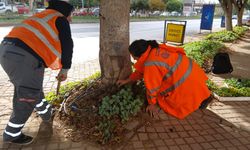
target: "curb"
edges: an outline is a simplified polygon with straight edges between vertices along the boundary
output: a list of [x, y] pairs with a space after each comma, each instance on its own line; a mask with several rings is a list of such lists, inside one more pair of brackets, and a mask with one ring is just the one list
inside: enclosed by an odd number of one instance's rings
[[242, 101], [250, 101], [250, 97], [222, 97], [218, 95], [215, 93], [213, 93], [214, 97], [220, 101], [235, 101], [233, 102]]

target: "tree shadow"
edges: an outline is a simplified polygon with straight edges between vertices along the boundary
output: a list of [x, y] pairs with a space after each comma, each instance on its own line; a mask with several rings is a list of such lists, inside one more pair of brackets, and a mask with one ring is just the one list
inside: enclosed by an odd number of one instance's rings
[[233, 67], [233, 71], [232, 73], [224, 74], [213, 74], [213, 76], [218, 76], [225, 79], [234, 77], [235, 78], [242, 78], [249, 79], [250, 77], [250, 54], [247, 53], [232, 51], [227, 52], [229, 53], [230, 60]]
[[[238, 141], [238, 145], [230, 145], [231, 149], [233, 147], [237, 148], [237, 146], [241, 145], [245, 145], [238, 140], [246, 137], [243, 136], [250, 136], [250, 131], [243, 128], [237, 124], [232, 123], [232, 122], [227, 120], [227, 118], [222, 116], [219, 114], [208, 109], [203, 110], [198, 110], [194, 112], [184, 119], [182, 120], [177, 119], [163, 112], [160, 113], [160, 118], [156, 119], [150, 124], [145, 124], [142, 128], [137, 130], [136, 134], [125, 144], [122, 149], [132, 149], [137, 147], [136, 143], [138, 143], [145, 147], [155, 145], [156, 139], [158, 143], [163, 148], [170, 148], [177, 143], [177, 145], [186, 144], [186, 145], [199, 144], [202, 146], [202, 143], [214, 143], [215, 147], [213, 148], [218, 148], [216, 144], [218, 144], [218, 146], [225, 147], [224, 143], [229, 143], [234, 140], [234, 141]], [[246, 140], [247, 144], [250, 144], [250, 142]]]
[[[242, 130], [244, 130], [250, 132], [250, 112], [249, 108], [250, 104], [250, 101], [224, 101], [222, 102], [218, 102], [214, 104], [211, 105], [210, 110], [212, 112], [228, 121], [229, 123], [233, 124], [235, 128]], [[226, 111], [223, 113], [221, 112]]]

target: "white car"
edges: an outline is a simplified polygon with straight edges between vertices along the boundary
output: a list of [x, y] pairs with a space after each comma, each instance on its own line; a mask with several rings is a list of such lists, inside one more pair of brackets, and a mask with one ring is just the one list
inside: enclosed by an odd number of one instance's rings
[[242, 24], [245, 25], [250, 26], [250, 15], [243, 15], [242, 20]]
[[18, 12], [18, 10], [16, 6], [12, 5], [6, 5], [5, 2], [0, 2], [0, 14], [5, 14], [14, 13]]
[[43, 11], [47, 8], [36, 8], [35, 11], [35, 13], [38, 13]]

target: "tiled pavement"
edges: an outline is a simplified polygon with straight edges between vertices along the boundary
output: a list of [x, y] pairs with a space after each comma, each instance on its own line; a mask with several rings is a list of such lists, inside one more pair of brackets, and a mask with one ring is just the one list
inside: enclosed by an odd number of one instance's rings
[[[217, 149], [244, 150], [250, 149], [250, 101], [241, 102], [237, 101], [231, 102], [224, 102], [214, 101], [207, 110], [198, 110], [183, 120], [178, 120], [161, 112], [160, 117], [151, 124], [146, 124], [140, 128], [135, 132], [131, 132], [129, 136], [129, 140], [123, 142], [119, 149], [130, 150], [140, 150], [144, 149], [157, 150], [182, 150]], [[63, 132], [54, 126], [53, 131], [53, 135], [45, 137], [39, 135], [41, 119], [37, 117], [33, 114], [25, 125], [23, 132], [37, 137], [32, 145], [22, 147], [11, 144], [4, 144], [0, 137], [0, 149], [9, 150], [57, 150], [65, 149], [66, 150], [85, 150], [106, 149], [100, 145], [88, 142], [89, 141], [73, 142], [65, 138]], [[13, 88], [6, 75], [0, 66], [0, 136], [2, 136], [3, 131], [8, 121], [12, 107], [11, 100]], [[85, 78], [99, 70], [98, 59], [79, 64], [73, 64], [72, 69], [70, 70], [67, 82], [79, 80]], [[58, 75], [56, 71], [46, 70], [46, 75], [44, 81], [44, 89], [45, 93], [55, 90], [57, 83], [54, 76]]]
[[[132, 134], [130, 140], [124, 142], [120, 148], [121, 149], [160, 149], [164, 150], [169, 149], [175, 150], [190, 149], [196, 150], [201, 149], [237, 149], [241, 150], [246, 149], [250, 149], [250, 102], [220, 102], [216, 101], [206, 110], [198, 110], [183, 120], [178, 120], [161, 112], [160, 114], [160, 118], [156, 120], [153, 124], [147, 124], [140, 128]], [[62, 149], [75, 150], [89, 149], [87, 150], [98, 149], [104, 149], [99, 145], [85, 141], [75, 143], [65, 138], [61, 130], [54, 128], [53, 136], [45, 138], [39, 136], [38, 131], [41, 120], [33, 115], [27, 123], [23, 131], [33, 136], [38, 135], [35, 141], [32, 145], [22, 147], [11, 144], [5, 144], [0, 139], [0, 149], [12, 150], [16, 149], [29, 150], [35, 149], [42, 150]], [[2, 69], [0, 69], [0, 119], [0, 137], [9, 119], [11, 109], [11, 97], [13, 88]], [[99, 70], [98, 60], [94, 60], [81, 64], [74, 65], [70, 71], [68, 81], [80, 80], [94, 73]], [[45, 93], [55, 89], [56, 83], [55, 77], [57, 72], [46, 70], [46, 76], [44, 82]]]

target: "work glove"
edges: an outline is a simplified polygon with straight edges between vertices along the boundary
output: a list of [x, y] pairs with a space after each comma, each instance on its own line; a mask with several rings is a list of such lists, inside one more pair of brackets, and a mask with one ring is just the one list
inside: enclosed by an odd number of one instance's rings
[[69, 70], [70, 69], [61, 69], [58, 74], [56, 78], [58, 81], [65, 81], [67, 78], [67, 74]]

